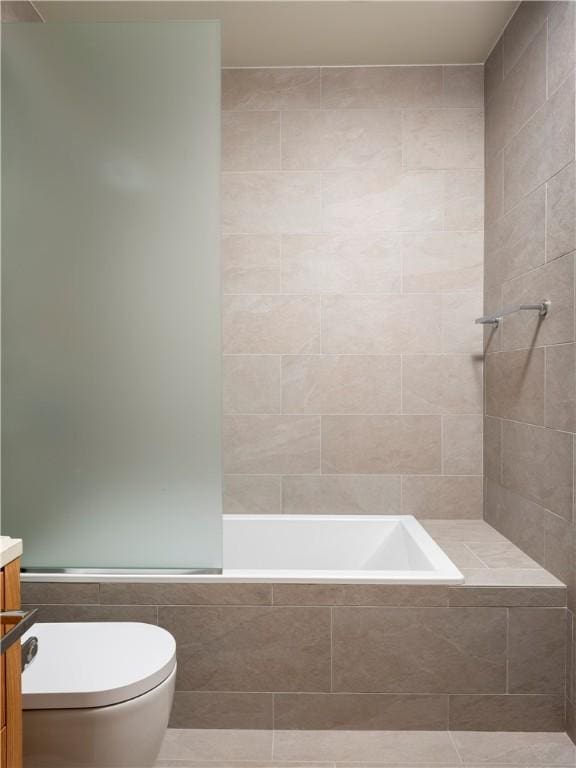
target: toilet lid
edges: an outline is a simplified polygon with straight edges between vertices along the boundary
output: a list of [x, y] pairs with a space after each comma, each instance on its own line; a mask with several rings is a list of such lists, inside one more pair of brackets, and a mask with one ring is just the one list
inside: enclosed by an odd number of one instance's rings
[[49, 709], [103, 707], [132, 699], [153, 689], [168, 677], [176, 665], [176, 644], [171, 634], [160, 627], [137, 622], [37, 623], [23, 637], [23, 642], [29, 637], [38, 637], [38, 654], [22, 675], [23, 709]]

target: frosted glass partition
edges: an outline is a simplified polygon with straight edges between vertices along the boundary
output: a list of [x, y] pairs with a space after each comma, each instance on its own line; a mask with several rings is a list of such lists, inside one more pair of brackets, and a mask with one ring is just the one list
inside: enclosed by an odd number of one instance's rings
[[12, 24], [2, 28], [3, 210], [3, 465], [2, 532], [23, 538], [27, 568], [191, 569], [221, 567], [221, 413], [219, 241], [220, 33], [218, 22], [180, 22], [176, 23]]

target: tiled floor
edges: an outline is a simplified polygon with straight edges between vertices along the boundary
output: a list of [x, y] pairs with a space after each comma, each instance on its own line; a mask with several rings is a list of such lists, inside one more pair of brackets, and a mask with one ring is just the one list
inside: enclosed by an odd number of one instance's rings
[[221, 730], [182, 730], [170, 729], [167, 734], [157, 766], [167, 768], [336, 768], [343, 766], [365, 768], [447, 768], [455, 766], [501, 768], [513, 766], [517, 768], [564, 768], [576, 766], [576, 749], [566, 734], [557, 733], [427, 732], [405, 731], [275, 731]]

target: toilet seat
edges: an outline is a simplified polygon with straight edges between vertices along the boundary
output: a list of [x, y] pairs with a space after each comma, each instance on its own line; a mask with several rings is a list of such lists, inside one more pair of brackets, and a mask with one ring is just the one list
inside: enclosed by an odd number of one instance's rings
[[176, 665], [176, 644], [171, 634], [158, 626], [133, 622], [81, 622], [75, 623], [37, 623], [22, 638], [36, 636], [39, 642], [37, 657], [22, 675], [23, 710], [42, 709], [78, 709], [109, 706], [135, 698], [153, 689], [169, 677]]

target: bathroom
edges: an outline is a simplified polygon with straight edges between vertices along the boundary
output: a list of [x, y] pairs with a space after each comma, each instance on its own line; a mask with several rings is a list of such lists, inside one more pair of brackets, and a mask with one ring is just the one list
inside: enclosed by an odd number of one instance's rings
[[565, 0], [352, 2], [348, 0], [107, 1], [5, 0], [2, 4], [2, 512], [0, 603], [2, 655], [1, 768], [286, 768], [506, 766], [576, 766], [576, 540], [574, 506], [576, 395], [575, 3]]

